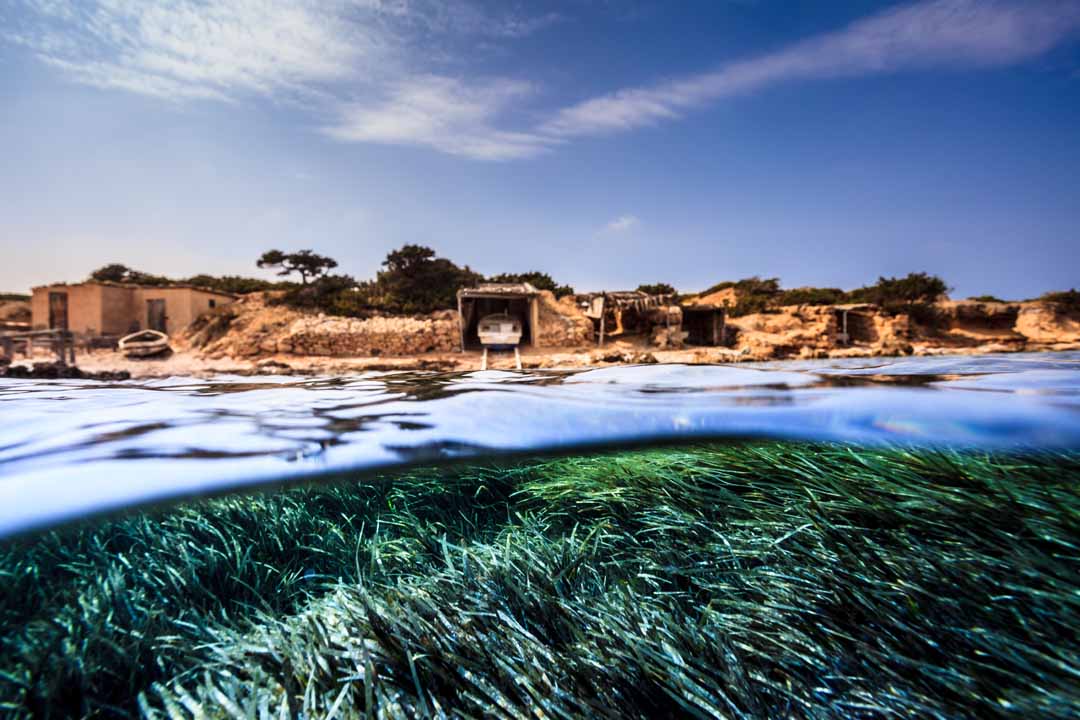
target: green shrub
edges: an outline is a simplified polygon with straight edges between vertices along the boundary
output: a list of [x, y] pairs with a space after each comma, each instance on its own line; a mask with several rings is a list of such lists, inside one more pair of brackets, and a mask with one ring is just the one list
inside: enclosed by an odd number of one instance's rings
[[1062, 311], [1071, 312], [1080, 312], [1080, 291], [1074, 289], [1064, 291], [1050, 292], [1043, 295], [1038, 299], [1042, 301], [1053, 304]]
[[245, 294], [255, 292], [278, 290], [289, 290], [295, 287], [295, 283], [288, 281], [271, 281], [263, 279], [238, 276], [213, 276], [205, 274], [200, 274], [181, 280], [183, 283], [218, 291], [236, 294]]
[[358, 283], [353, 277], [346, 275], [325, 275], [314, 280], [305, 285], [295, 285], [273, 302], [300, 309], [314, 310], [331, 315], [355, 317], [368, 317], [375, 309], [371, 294], [371, 283]]
[[650, 295], [664, 296], [677, 294], [676, 288], [668, 283], [655, 283], [653, 284], [644, 284], [637, 287], [637, 292], [643, 292]]
[[435, 251], [427, 247], [416, 245], [406, 245], [388, 254], [383, 264], [383, 270], [378, 273], [374, 286], [375, 302], [380, 309], [396, 313], [411, 314], [428, 313], [443, 309], [454, 309], [457, 305], [456, 293], [460, 288], [474, 286], [482, 281], [483, 277], [466, 266], [461, 268], [448, 259], [437, 257]]
[[28, 302], [32, 299], [30, 295], [17, 293], [0, 293], [0, 302]]
[[781, 291], [773, 297], [773, 304], [777, 306], [804, 305], [824, 305], [841, 304], [846, 301], [846, 293], [838, 288], [826, 288], [804, 287]]
[[567, 285], [559, 285], [549, 274], [537, 271], [531, 271], [523, 273], [504, 273], [488, 277], [485, 281], [496, 283], [520, 283], [525, 282], [530, 284], [539, 290], [549, 290], [558, 298], [575, 294], [574, 288]]
[[992, 295], [980, 295], [969, 298], [969, 300], [976, 302], [991, 303], [991, 302], [996, 303], [1007, 302], [997, 297]]
[[945, 282], [939, 277], [921, 272], [910, 274], [901, 278], [889, 278], [881, 277], [874, 285], [861, 287], [847, 294], [852, 302], [863, 302], [876, 304], [884, 308], [901, 308], [915, 304], [933, 303], [950, 290]]

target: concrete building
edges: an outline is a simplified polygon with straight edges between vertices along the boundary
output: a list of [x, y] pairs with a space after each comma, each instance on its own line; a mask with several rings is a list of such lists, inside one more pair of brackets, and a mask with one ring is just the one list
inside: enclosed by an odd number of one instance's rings
[[235, 301], [236, 295], [180, 284], [161, 287], [90, 281], [76, 284], [55, 284], [34, 288], [31, 303], [33, 329], [66, 329], [85, 336], [122, 336], [139, 330], [150, 329], [172, 334], [184, 328], [203, 312]]

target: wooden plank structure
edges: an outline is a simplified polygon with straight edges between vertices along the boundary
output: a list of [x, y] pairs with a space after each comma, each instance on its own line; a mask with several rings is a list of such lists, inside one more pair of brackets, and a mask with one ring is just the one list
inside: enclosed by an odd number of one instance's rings
[[606, 338], [629, 334], [647, 332], [650, 326], [650, 314], [655, 310], [672, 303], [672, 296], [662, 295], [651, 295], [641, 291], [600, 291], [576, 296], [585, 315], [598, 323], [597, 334], [597, 344], [602, 347]]
[[67, 330], [55, 329], [18, 332], [10, 332], [0, 335], [0, 351], [6, 358], [15, 359], [16, 348], [21, 348], [27, 358], [31, 358], [35, 347], [46, 347], [56, 354], [56, 360], [60, 365], [75, 364], [75, 334]]

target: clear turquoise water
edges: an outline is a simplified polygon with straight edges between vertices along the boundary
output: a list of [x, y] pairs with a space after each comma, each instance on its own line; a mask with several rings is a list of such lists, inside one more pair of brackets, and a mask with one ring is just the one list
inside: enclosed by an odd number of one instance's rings
[[1080, 353], [802, 362], [728, 366], [639, 366], [569, 371], [438, 373], [378, 373], [332, 378], [258, 377], [180, 378], [124, 382], [0, 380], [0, 537], [107, 510], [352, 471], [503, 453], [565, 452], [602, 446], [751, 438], [1007, 450], [1080, 448]]

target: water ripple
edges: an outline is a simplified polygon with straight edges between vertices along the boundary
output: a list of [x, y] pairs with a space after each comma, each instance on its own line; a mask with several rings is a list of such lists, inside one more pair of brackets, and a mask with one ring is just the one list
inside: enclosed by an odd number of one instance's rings
[[0, 380], [0, 536], [106, 510], [325, 474], [495, 453], [549, 451], [605, 445], [725, 438], [768, 438], [878, 444], [887, 443], [995, 449], [1080, 449], [1080, 353], [1037, 355], [825, 361], [728, 366], [651, 365], [568, 371], [440, 373], [395, 372], [333, 378], [221, 377], [209, 381], [183, 378], [135, 382]]

